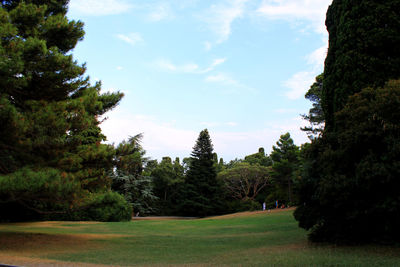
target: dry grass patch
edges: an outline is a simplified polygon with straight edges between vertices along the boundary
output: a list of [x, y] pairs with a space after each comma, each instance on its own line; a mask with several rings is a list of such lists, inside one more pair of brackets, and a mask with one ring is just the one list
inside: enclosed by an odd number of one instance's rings
[[31, 233], [4, 232], [0, 234], [0, 252], [4, 253], [8, 253], [11, 255], [46, 255], [54, 253], [71, 253], [73, 252], [91, 249], [95, 249], [100, 246], [93, 241], [93, 236], [88, 234], [80, 235], [76, 234], [72, 235], [52, 234]]
[[[22, 256], [11, 256], [7, 254], [0, 252], [0, 262], [4, 264], [24, 266], [35, 267], [55, 267], [53, 266], [62, 267], [93, 267], [110, 266], [110, 265], [92, 264], [87, 263], [69, 262], [59, 261], [39, 258]], [[112, 265], [113, 266], [118, 266], [116, 265]]]

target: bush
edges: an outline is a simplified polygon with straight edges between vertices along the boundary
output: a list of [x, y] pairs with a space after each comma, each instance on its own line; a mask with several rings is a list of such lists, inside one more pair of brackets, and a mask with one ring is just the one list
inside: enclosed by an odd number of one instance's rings
[[[75, 210], [70, 211], [63, 215], [57, 217], [57, 220], [87, 221], [97, 221], [108, 222], [123, 221], [127, 221], [131, 220], [132, 214], [132, 208], [130, 204], [125, 200], [123, 196], [115, 192], [109, 191], [109, 192], [97, 194], [93, 194], [86, 203], [79, 208]], [[54, 217], [49, 219], [55, 219]]]

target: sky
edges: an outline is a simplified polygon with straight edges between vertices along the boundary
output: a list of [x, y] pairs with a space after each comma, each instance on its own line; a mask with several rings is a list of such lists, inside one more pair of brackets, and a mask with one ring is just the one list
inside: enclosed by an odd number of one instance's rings
[[256, 153], [261, 146], [269, 153], [282, 134], [289, 132], [297, 145], [309, 142], [306, 134], [299, 129], [308, 124], [299, 115], [307, 113], [312, 104], [303, 97], [317, 76], [322, 72], [328, 44], [328, 34], [324, 25], [326, 10], [333, 0], [141, 0], [71, 0], [67, 16], [71, 19], [84, 21], [86, 35], [73, 51], [74, 59], [81, 64], [85, 63], [91, 82], [102, 81], [102, 92], [122, 91], [125, 95], [117, 107], [106, 114], [106, 120], [100, 125], [107, 138], [107, 142], [117, 144], [139, 133], [143, 133], [142, 145], [151, 159], [160, 159], [165, 156], [185, 158], [189, 156], [201, 130], [208, 128], [214, 147], [214, 151], [226, 161]]

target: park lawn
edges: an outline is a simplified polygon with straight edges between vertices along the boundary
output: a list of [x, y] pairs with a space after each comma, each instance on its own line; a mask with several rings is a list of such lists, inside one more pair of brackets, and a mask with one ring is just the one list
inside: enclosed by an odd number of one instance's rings
[[28, 266], [68, 266], [72, 264], [76, 266], [103, 265], [123, 266], [132, 265], [159, 266], [169, 265], [206, 266], [212, 265], [219, 266], [357, 266], [400, 266], [400, 248], [387, 246], [353, 246], [339, 247], [328, 245], [317, 245], [309, 244], [306, 239], [306, 232], [298, 227], [292, 215], [293, 209], [268, 213], [264, 212], [244, 213], [203, 219], [185, 220], [140, 220], [129, 222], [101, 223], [95, 222], [45, 222], [0, 224], [0, 263], [17, 264]]

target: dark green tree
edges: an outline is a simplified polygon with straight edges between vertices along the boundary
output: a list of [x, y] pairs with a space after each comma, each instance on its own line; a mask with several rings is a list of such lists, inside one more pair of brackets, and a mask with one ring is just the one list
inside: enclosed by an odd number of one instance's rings
[[352, 242], [362, 242], [400, 240], [400, 231], [397, 227], [400, 223], [400, 203], [398, 189], [400, 185], [400, 134], [400, 81], [391, 81], [383, 89], [367, 88], [349, 98], [348, 102], [341, 111], [336, 114], [337, 124], [342, 130], [337, 136], [339, 147], [334, 149], [325, 147], [324, 139], [317, 139], [306, 151], [310, 159], [318, 158], [315, 164], [309, 164], [304, 167], [308, 175], [303, 177], [300, 193], [300, 197], [303, 204], [296, 210], [295, 216], [302, 228], [311, 229], [310, 238], [315, 241]]
[[320, 136], [324, 128], [325, 118], [322, 108], [321, 103], [321, 99], [323, 87], [323, 74], [319, 74], [316, 78], [315, 82], [306, 93], [305, 98], [312, 102], [312, 107], [307, 115], [302, 115], [303, 119], [309, 121], [310, 126], [302, 128], [300, 130], [307, 132], [308, 137], [312, 140], [314, 138]]
[[43, 213], [59, 212], [87, 203], [89, 196], [109, 190], [110, 182], [107, 172], [111, 169], [114, 150], [111, 145], [100, 144], [105, 138], [99, 127], [99, 117], [116, 106], [122, 97], [121, 93], [107, 94], [100, 94], [101, 84], [97, 82], [94, 86], [89, 83], [89, 78], [84, 76], [86, 66], [77, 64], [70, 52], [84, 36], [83, 23], [79, 21], [71, 21], [66, 17], [68, 1], [0, 1], [0, 147], [0, 197], [2, 218], [19, 219]]
[[399, 18], [400, 2], [396, 0], [365, 0], [361, 1], [353, 0], [334, 0], [328, 10], [326, 20], [326, 24], [329, 35], [329, 47], [327, 57], [325, 61], [322, 101], [322, 106], [326, 119], [326, 128], [330, 131], [335, 129], [335, 121], [334, 114], [343, 108], [347, 101], [348, 97], [360, 91], [366, 87], [380, 88], [390, 79], [397, 79], [400, 75], [400, 52], [398, 48], [400, 44], [400, 22]]
[[185, 183], [181, 195], [181, 200], [180, 209], [182, 214], [193, 216], [205, 216], [217, 214], [221, 211], [221, 185], [218, 181], [214, 162], [213, 147], [210, 136], [207, 129], [201, 131], [191, 154], [190, 166], [186, 176]]
[[[398, 48], [400, 44], [400, 2], [396, 0], [381, 1], [373, 0], [360, 1], [350, 0], [334, 0], [328, 10], [326, 23], [329, 34], [329, 49], [325, 64], [321, 103], [326, 122], [324, 131], [321, 137], [314, 140], [304, 152], [305, 157], [300, 194], [301, 205], [294, 214], [301, 227], [311, 229], [310, 236], [313, 241], [356, 242], [399, 240], [399, 234], [389, 221], [398, 224], [398, 217], [394, 216], [392, 210], [398, 210], [398, 201], [393, 198], [392, 188], [396, 183], [397, 171], [388, 166], [398, 166], [398, 155], [392, 150], [397, 148], [399, 141], [398, 132], [389, 130], [387, 122], [392, 122], [399, 114], [398, 96], [388, 87], [393, 87], [392, 83], [381, 89], [388, 80], [400, 78], [400, 52]], [[372, 228], [368, 225], [380, 230], [370, 232], [366, 230]], [[384, 95], [394, 97], [390, 99]]]
[[265, 151], [263, 147], [261, 147], [258, 152], [247, 156], [245, 156], [244, 162], [246, 162], [252, 164], [252, 165], [257, 164], [261, 166], [267, 167], [272, 165], [272, 162], [269, 156], [265, 154]]
[[164, 157], [161, 162], [157, 166], [150, 174], [153, 180], [154, 185], [154, 189], [155, 195], [160, 199], [157, 203], [158, 213], [162, 215], [172, 215], [176, 214], [177, 210], [177, 202], [179, 198], [180, 188], [184, 181], [184, 175], [183, 168], [180, 164], [179, 158], [176, 158], [173, 164], [170, 157]]
[[278, 146], [273, 146], [273, 150], [270, 155], [272, 160], [272, 173], [273, 181], [278, 191], [282, 192], [286, 192], [284, 197], [280, 195], [278, 200], [288, 205], [293, 205], [295, 201], [293, 194], [293, 184], [296, 182], [299, 165], [299, 148], [295, 144], [289, 133], [280, 136], [280, 138], [276, 144]]

